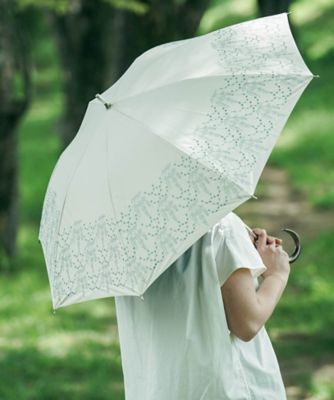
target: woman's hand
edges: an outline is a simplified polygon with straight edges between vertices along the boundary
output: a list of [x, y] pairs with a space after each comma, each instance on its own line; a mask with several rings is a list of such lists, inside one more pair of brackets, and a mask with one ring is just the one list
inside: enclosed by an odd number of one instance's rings
[[[267, 235], [267, 244], [271, 244], [271, 243], [275, 242], [276, 247], [277, 246], [282, 244], [282, 239], [276, 238], [277, 237]], [[259, 234], [263, 229], [259, 228], [256, 228], [252, 229], [253, 232], [254, 233], [258, 236]], [[254, 236], [250, 235], [251, 239], [254, 245], [256, 246], [256, 240], [257, 240]]]
[[253, 277], [247, 266], [242, 266], [232, 273], [221, 288], [221, 290], [228, 326], [231, 332], [242, 340], [247, 341], [251, 340], [265, 323], [271, 315], [279, 300], [286, 286], [290, 270], [289, 257], [281, 246], [282, 240], [268, 235], [264, 229], [256, 228], [252, 230], [258, 237], [254, 244], [262, 259], [267, 269], [261, 276], [264, 278], [257, 291], [254, 286]]
[[257, 236], [258, 238], [253, 242], [262, 259], [264, 264], [266, 265], [267, 269], [262, 275], [263, 279], [264, 278], [270, 275], [275, 275], [280, 277], [286, 282], [288, 278], [290, 271], [289, 255], [287, 253], [283, 248], [281, 244], [282, 240], [268, 235], [264, 229], [258, 228], [254, 228], [253, 231]]

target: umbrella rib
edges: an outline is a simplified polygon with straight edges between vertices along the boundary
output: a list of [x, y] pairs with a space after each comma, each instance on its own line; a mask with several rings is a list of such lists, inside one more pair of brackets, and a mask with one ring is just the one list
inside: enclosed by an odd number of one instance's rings
[[[69, 190], [70, 187], [74, 177], [83, 159], [89, 148], [89, 146], [96, 134], [92, 134], [88, 141], [85, 148], [82, 152], [78, 161], [75, 167], [71, 177], [68, 182], [68, 184], [65, 190], [65, 193], [63, 202], [61, 207], [61, 211], [59, 216], [59, 220], [57, 230], [57, 235], [59, 233], [62, 221], [65, 205]], [[57, 245], [56, 250], [59, 249]]]
[[[114, 110], [117, 111], [127, 117], [132, 119], [136, 122], [141, 124], [142, 125], [152, 134], [159, 137], [162, 140], [170, 146], [172, 146], [178, 151], [182, 154], [188, 156], [186, 157], [192, 158], [191, 155], [187, 154], [184, 150], [177, 146], [176, 145], [165, 138], [161, 136], [152, 130], [150, 126], [149, 126], [143, 122], [136, 119], [130, 115], [125, 113], [117, 108], [113, 107]], [[253, 195], [255, 194], [249, 193], [240, 185], [234, 181], [233, 182], [233, 178], [227, 175], [223, 176], [232, 184], [240, 188], [246, 194], [244, 195], [250, 196], [256, 199], [257, 199], [257, 197]], [[209, 166], [208, 166], [201, 160], [197, 158], [195, 160], [205, 168], [219, 173], [220, 171], [216, 169], [217, 170], [215, 170]]]
[[[113, 106], [124, 101], [138, 97], [145, 94], [153, 92], [156, 90], [164, 89], [171, 86], [184, 82], [191, 81], [195, 81], [204, 79], [206, 80], [212, 78], [216, 78], [220, 77], [222, 78], [229, 77], [242, 76], [259, 77], [264, 76], [268, 76], [272, 77], [274, 74], [267, 72], [269, 73], [252, 73], [230, 74], [224, 74], [204, 76], [200, 76], [182, 79], [159, 86], [154, 87], [150, 89], [119, 99], [114, 102], [111, 99], [110, 101]], [[298, 77], [313, 78], [317, 76], [311, 73], [303, 74], [302, 73], [298, 74], [286, 74], [278, 73], [273, 76], [290, 77]], [[104, 95], [109, 89], [102, 93]]]
[[[115, 218], [116, 220], [117, 216], [116, 209], [112, 194], [109, 177], [109, 171], [110, 167], [109, 160], [109, 141], [110, 143], [108, 136], [107, 131], [105, 128], [104, 130], [106, 141], [106, 157], [107, 171], [106, 175], [107, 179], [107, 184], [108, 192], [112, 210]], [[117, 229], [117, 234], [119, 241], [121, 244], [123, 251], [124, 251], [126, 247], [125, 247], [122, 236], [118, 230]], [[133, 291], [133, 288], [132, 288], [122, 285], [122, 287], [131, 291]], [[131, 276], [130, 273], [129, 276]]]
[[[167, 49], [165, 51], [162, 55], [162, 57], [174, 50], [179, 48], [183, 46], [188, 46], [193, 41], [203, 40], [207, 40], [211, 37], [215, 35], [226, 28], [222, 28], [215, 31], [209, 32], [205, 34], [201, 35], [197, 35], [193, 37], [165, 43], [155, 46], [136, 57], [129, 69], [132, 72], [133, 67], [136, 67], [136, 60], [139, 64], [143, 60], [145, 63], [145, 54], [150, 52], [150, 51], [162, 46], [167, 45]], [[312, 77], [320, 77], [312, 73], [301, 56], [299, 49], [292, 35], [288, 17], [287, 16], [292, 12], [285, 12], [280, 14], [287, 23], [288, 31], [291, 37], [293, 45], [294, 45], [292, 51], [297, 54], [297, 58], [301, 59], [303, 69], [308, 72], [307, 77], [310, 73]], [[241, 76], [245, 75], [250, 76], [260, 76], [267, 75], [272, 76], [271, 72], [259, 74], [260, 73], [225, 74], [219, 75], [210, 75], [213, 76], [234, 76], [236, 75]], [[303, 74], [285, 74], [277, 73], [276, 76], [284, 76], [288, 75], [297, 76], [303, 76]], [[192, 78], [186, 78], [172, 83], [181, 82], [187, 80], [194, 79]], [[160, 86], [152, 89], [162, 88], [171, 84], [170, 82], [169, 84]], [[121, 101], [136, 96], [136, 95], [119, 100]], [[147, 91], [141, 92], [141, 94], [152, 91], [150, 90]], [[123, 83], [118, 80], [115, 84], [118, 82]], [[157, 61], [156, 58], [153, 62]], [[197, 78], [202, 78], [200, 77], [194, 77]], [[121, 76], [124, 77], [125, 75]]]
[[[107, 170], [106, 174], [107, 180], [107, 185], [110, 202], [113, 214], [114, 214], [115, 219], [117, 218], [116, 209], [111, 191], [109, 177], [109, 142], [108, 138], [107, 131], [105, 128], [104, 130], [106, 142], [106, 158]], [[119, 239], [122, 243], [122, 239], [120, 238]]]

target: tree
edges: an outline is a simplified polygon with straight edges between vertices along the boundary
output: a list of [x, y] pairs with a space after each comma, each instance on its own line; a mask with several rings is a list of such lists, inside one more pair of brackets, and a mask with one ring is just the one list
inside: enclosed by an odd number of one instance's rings
[[147, 0], [143, 1], [103, 0], [93, 2], [82, 0], [68, 0], [65, 11], [53, 10], [49, 13], [50, 23], [55, 33], [63, 68], [66, 107], [65, 108], [63, 140], [62, 145], [63, 149], [68, 145], [75, 135], [79, 127], [88, 103], [97, 93], [105, 90], [121, 76], [136, 57], [149, 48], [161, 43], [185, 38], [195, 35], [200, 19], [210, 0]]
[[[292, 0], [258, 0], [258, 9], [261, 17], [287, 12], [289, 11], [289, 8], [292, 2]], [[297, 42], [298, 38], [296, 30], [290, 19], [289, 22], [291, 32], [296, 42]]]
[[267, 16], [280, 13], [287, 12], [289, 8], [292, 1], [293, 0], [258, 0], [258, 5], [259, 11], [261, 16]]
[[88, 102], [94, 98], [95, 94], [104, 89], [106, 82], [106, 75], [114, 77], [115, 63], [118, 57], [113, 58], [114, 53], [112, 50], [115, 43], [114, 29], [116, 24], [115, 17], [115, 9], [104, 1], [94, 2], [81, 0], [76, 2], [76, 7], [71, 7], [74, 2], [70, 2], [70, 6], [65, 13], [50, 12], [48, 16], [58, 47], [62, 68], [63, 81], [65, 98], [65, 113], [63, 117], [62, 148], [66, 147], [74, 137], [80, 125]]
[[21, 26], [21, 14], [17, 9], [14, 2], [10, 0], [0, 0], [0, 269], [4, 269], [5, 265], [13, 259], [16, 254], [16, 240], [18, 224], [18, 188], [17, 153], [17, 126], [27, 109], [31, 98], [31, 75], [30, 60]]
[[124, 72], [135, 58], [150, 48], [163, 43], [192, 37], [196, 34], [200, 21], [210, 2], [209, 0], [167, 0], [163, 1], [157, 0], [145, 0], [145, 4], [149, 7], [149, 10], [144, 16], [127, 12], [123, 17], [123, 44], [120, 59], [120, 71]]

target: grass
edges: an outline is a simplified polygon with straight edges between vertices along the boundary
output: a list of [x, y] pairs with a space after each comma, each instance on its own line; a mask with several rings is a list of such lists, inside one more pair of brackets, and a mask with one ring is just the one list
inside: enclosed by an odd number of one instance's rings
[[63, 110], [63, 94], [61, 89], [59, 68], [55, 55], [55, 50], [50, 40], [40, 41], [35, 58], [35, 96], [32, 106], [19, 128], [19, 146], [18, 150], [20, 193], [20, 226], [18, 240], [19, 252], [11, 273], [0, 275], [1, 296], [0, 301], [0, 324], [1, 328], [0, 343], [0, 399], [8, 400], [39, 399], [124, 399], [124, 390], [114, 304], [113, 299], [105, 299], [78, 305], [52, 313], [50, 293], [46, 269], [41, 247], [37, 239], [43, 201], [47, 184], [59, 154], [58, 122]]
[[[19, 253], [12, 273], [0, 275], [0, 378], [0, 399], [10, 400], [41, 399], [124, 399], [124, 392], [114, 304], [113, 298], [87, 302], [59, 310], [53, 316], [48, 282], [42, 250], [37, 240], [41, 209], [48, 180], [58, 156], [59, 140], [57, 122], [63, 110], [63, 95], [60, 84], [60, 70], [52, 42], [45, 36], [36, 49], [35, 99], [31, 108], [19, 129], [20, 207]], [[267, 326], [280, 362], [286, 384], [299, 390], [299, 397], [326, 400], [334, 397], [334, 386], [327, 373], [334, 361], [334, 342], [332, 332], [334, 324], [333, 269], [334, 249], [332, 242], [334, 231], [323, 231], [311, 242], [305, 243], [302, 256], [295, 265], [286, 291]], [[334, 136], [330, 134], [333, 123], [333, 81], [331, 75], [334, 58], [330, 24], [334, 13], [334, 4], [328, 1], [319, 1], [315, 10], [312, 1], [302, 0], [294, 2], [292, 17], [297, 30], [300, 47], [311, 70], [320, 75], [320, 79], [312, 82], [293, 112], [268, 163], [288, 170], [293, 187], [304, 193], [314, 207], [332, 209], [334, 204], [333, 181]], [[213, 30], [216, 24], [221, 26], [254, 16], [254, 2], [235, 1], [229, 6], [226, 20], [217, 18], [218, 13], [210, 13], [204, 25]]]
[[[332, 111], [334, 107], [334, 99], [332, 95], [334, 88], [334, 81], [331, 76], [334, 63], [334, 46], [328, 44], [328, 38], [333, 44], [332, 24], [334, 13], [334, 2], [323, 1], [319, 3], [319, 7], [313, 17], [307, 17], [307, 6], [312, 7], [311, 1], [296, 2], [295, 11], [291, 16], [297, 31], [298, 45], [304, 57], [312, 72], [321, 75], [319, 79], [314, 79], [304, 93], [292, 114], [283, 133], [282, 137], [270, 158], [270, 164], [284, 168], [289, 172], [293, 185], [307, 196], [310, 203], [317, 208], [334, 209], [334, 137], [333, 133], [334, 115]], [[302, 11], [298, 14], [298, 4], [300, 5]]]

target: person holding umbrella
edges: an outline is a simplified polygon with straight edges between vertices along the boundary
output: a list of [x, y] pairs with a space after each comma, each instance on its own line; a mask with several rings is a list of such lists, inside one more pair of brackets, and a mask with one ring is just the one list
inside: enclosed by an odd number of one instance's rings
[[290, 271], [289, 256], [283, 248], [281, 240], [268, 235], [264, 229], [256, 228], [252, 231], [259, 237], [253, 243], [243, 222], [235, 213], [231, 212], [216, 224], [168, 268], [148, 289], [143, 300], [134, 296], [115, 297], [124, 380], [126, 400], [140, 399], [151, 400], [201, 400], [236, 399], [279, 400], [286, 399], [285, 390], [276, 356], [265, 327], [286, 286]]
[[[44, 201], [39, 236], [45, 257], [54, 309], [94, 299], [115, 296], [126, 400], [198, 400], [239, 399], [274, 400], [287, 399], [277, 359], [264, 325], [273, 311], [287, 283], [290, 261], [279, 240], [256, 228], [257, 241], [252, 242], [245, 225], [233, 210], [252, 197], [266, 162], [293, 108], [306, 87], [315, 76], [304, 63], [290, 31], [287, 14], [283, 13], [237, 24], [197, 37], [159, 45], [141, 54], [116, 83], [90, 102], [77, 135], [59, 159], [50, 179]], [[296, 247], [294, 259], [300, 254]]]

